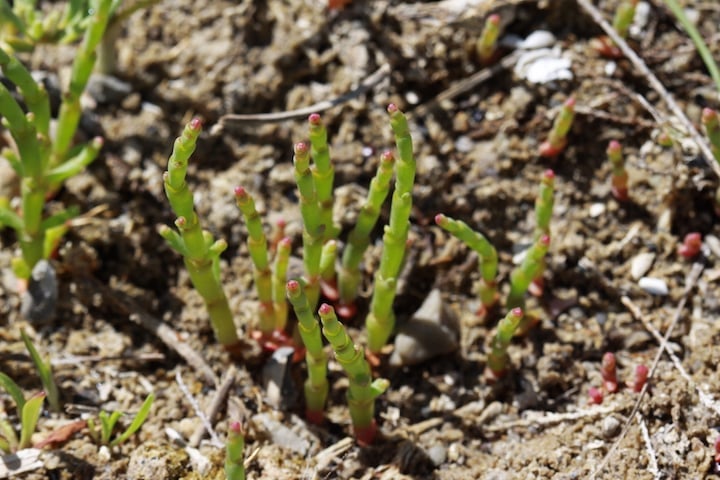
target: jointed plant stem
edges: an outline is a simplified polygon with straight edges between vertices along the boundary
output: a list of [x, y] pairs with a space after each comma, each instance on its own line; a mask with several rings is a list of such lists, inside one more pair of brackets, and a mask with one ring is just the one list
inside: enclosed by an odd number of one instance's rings
[[260, 304], [259, 313], [259, 329], [263, 335], [271, 335], [276, 325], [276, 318], [274, 310], [274, 302], [279, 300], [273, 296], [273, 279], [268, 254], [267, 241], [259, 214], [256, 210], [254, 200], [244, 188], [238, 186], [235, 190], [236, 204], [243, 214], [248, 230], [247, 246], [254, 266], [253, 274]]
[[523, 312], [521, 308], [512, 308], [507, 314], [498, 324], [497, 331], [491, 345], [491, 351], [488, 356], [487, 361], [487, 369], [496, 377], [501, 376], [505, 371], [507, 367], [507, 350], [513, 336], [518, 328], [523, 317]]
[[394, 328], [395, 318], [392, 306], [396, 293], [397, 278], [404, 257], [409, 228], [409, 219], [412, 206], [412, 192], [415, 174], [415, 162], [411, 138], [406, 116], [392, 103], [387, 109], [390, 116], [390, 121], [395, 137], [399, 158], [396, 164], [396, 175], [395, 190], [392, 197], [389, 225], [385, 227], [383, 238], [383, 251], [379, 268], [375, 276], [374, 290], [369, 313], [366, 319], [366, 326], [368, 334], [368, 348], [373, 352], [378, 352], [386, 343]]
[[287, 283], [287, 296], [291, 303], [298, 319], [298, 328], [306, 349], [306, 360], [308, 371], [308, 378], [305, 383], [304, 388], [306, 403], [306, 414], [309, 420], [315, 423], [321, 423], [324, 417], [324, 410], [329, 388], [327, 380], [327, 357], [324, 350], [318, 321], [312, 311], [303, 287], [299, 281], [292, 280]]
[[356, 436], [361, 443], [368, 444], [372, 442], [375, 433], [374, 410], [375, 399], [388, 388], [389, 382], [384, 379], [377, 379], [373, 381], [370, 367], [365, 358], [363, 350], [354, 344], [347, 333], [346, 329], [338, 320], [334, 310], [329, 304], [322, 304], [319, 310], [319, 314], [323, 325], [323, 334], [330, 343], [335, 353], [336, 359], [347, 373], [350, 383], [347, 393], [348, 404], [352, 421]]
[[342, 266], [339, 272], [339, 290], [341, 303], [348, 304], [354, 302], [361, 279], [359, 266], [363, 256], [370, 242], [370, 234], [378, 220], [382, 206], [388, 194], [393, 173], [395, 158], [391, 151], [385, 151], [381, 156], [376, 174], [371, 183], [366, 201], [358, 215], [356, 223], [349, 235], [342, 257]]
[[225, 347], [231, 347], [238, 344], [238, 338], [229, 305], [220, 281], [219, 266], [219, 256], [228, 245], [222, 240], [215, 241], [210, 233], [202, 230], [193, 205], [193, 198], [185, 179], [189, 158], [193, 153], [201, 127], [199, 119], [193, 119], [185, 127], [181, 136], [175, 142], [172, 154], [168, 163], [168, 171], [163, 175], [165, 191], [173, 211], [178, 217], [175, 223], [179, 233], [165, 226], [161, 227], [160, 233], [174, 249], [183, 255], [184, 262], [194, 286], [205, 302], [214, 332], [218, 341]]

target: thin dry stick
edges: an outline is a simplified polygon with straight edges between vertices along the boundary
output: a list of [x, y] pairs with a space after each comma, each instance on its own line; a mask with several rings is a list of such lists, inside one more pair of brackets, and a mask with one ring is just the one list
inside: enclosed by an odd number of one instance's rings
[[638, 421], [646, 448], [648, 455], [649, 460], [648, 471], [653, 474], [653, 479], [658, 480], [662, 478], [659, 471], [657, 461], [657, 457], [652, 444], [646, 424], [644, 418], [640, 415], [638, 415]]
[[618, 412], [625, 407], [620, 404], [615, 404], [606, 406], [597, 406], [575, 412], [542, 414], [533, 418], [525, 418], [511, 421], [496, 425], [483, 426], [482, 429], [488, 432], [505, 432], [513, 428], [525, 428], [551, 425], [569, 421], [574, 421], [586, 418], [591, 418], [600, 416], [604, 417], [611, 413]]
[[640, 310], [638, 306], [633, 303], [628, 297], [622, 297], [621, 301], [628, 309], [634, 317], [642, 322], [645, 327], [656, 339], [660, 345], [667, 353], [676, 369], [689, 385], [697, 391], [700, 401], [706, 408], [713, 411], [720, 416], [720, 404], [716, 401], [712, 395], [707, 393], [696, 384], [684, 368], [681, 362], [676, 355], [672, 352], [668, 343], [663, 341], [663, 338], [657, 330], [645, 317]]
[[[236, 379], [237, 368], [232, 364], [226, 373], [207, 410], [206, 415], [210, 422], [213, 420], [222, 406], [226, 398]], [[193, 433], [189, 440], [188, 444], [193, 447], [197, 447], [206, 431], [206, 427], [204, 423], [201, 423]]]
[[224, 127], [240, 124], [249, 124], [279, 122], [304, 118], [313, 113], [319, 113], [346, 102], [364, 93], [369, 90], [385, 78], [390, 72], [390, 66], [386, 64], [378, 69], [364, 80], [357, 88], [347, 93], [333, 99], [319, 102], [313, 105], [299, 109], [289, 111], [253, 114], [228, 114], [221, 117], [217, 126], [213, 128], [212, 134], [216, 134]]
[[671, 95], [638, 55], [629, 47], [625, 41], [603, 17], [601, 12], [587, 0], [576, 0], [579, 4], [605, 32], [633, 65], [646, 79], [650, 85], [666, 103], [668, 107], [681, 123], [691, 138], [698, 146], [703, 154], [704, 160], [720, 179], [720, 164], [716, 162], [708, 144], [700, 134]]
[[[656, 354], [651, 365], [647, 380], [639, 394], [631, 412], [624, 426], [622, 431], [612, 446], [603, 459], [590, 476], [590, 478], [596, 478], [599, 473], [603, 471], [609, 460], [615, 452], [630, 429], [632, 421], [638, 411], [643, 400], [656, 369], [663, 352], [665, 349], [661, 347]], [[686, 279], [686, 286], [682, 297], [679, 302], [672, 319], [664, 335], [662, 344], [665, 345], [670, 337], [676, 325], [687, 302], [690, 292], [694, 288], [703, 269], [702, 263], [694, 263]]]
[[114, 290], [93, 277], [84, 275], [84, 279], [88, 280], [94, 293], [98, 292], [102, 295], [103, 301], [107, 301], [111, 307], [121, 315], [127, 315], [129, 320], [154, 334], [170, 349], [174, 351], [182, 358], [202, 377], [207, 384], [217, 385], [217, 377], [201, 355], [185, 342], [181, 341], [179, 333], [161, 321], [148, 313], [130, 296], [122, 292]]
[[184, 383], [179, 369], [176, 373], [176, 381], [180, 389], [192, 407], [195, 413], [201, 421], [201, 422], [210, 435], [212, 444], [217, 448], [222, 448], [223, 444], [214, 430], [210, 421], [201, 408], [197, 401]]

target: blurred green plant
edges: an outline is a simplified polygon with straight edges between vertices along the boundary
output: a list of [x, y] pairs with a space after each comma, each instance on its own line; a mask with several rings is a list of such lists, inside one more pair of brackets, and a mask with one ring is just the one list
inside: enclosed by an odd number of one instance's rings
[[91, 437], [97, 444], [112, 447], [118, 446], [126, 441], [141, 428], [148, 417], [155, 397], [155, 393], [150, 393], [146, 398], [135, 416], [128, 427], [119, 435], [113, 438], [113, 434], [119, 420], [124, 414], [119, 411], [114, 411], [110, 413], [106, 411], [100, 411], [98, 415], [99, 424], [98, 426], [93, 418], [88, 418], [87, 422], [89, 431]]
[[7, 375], [0, 371], [0, 387], [7, 391], [10, 396], [13, 400], [16, 406], [17, 414], [20, 424], [20, 437], [19, 440], [11, 422], [6, 418], [0, 418], [0, 451], [7, 453], [12, 453], [31, 446], [31, 437], [35, 429], [42, 411], [43, 402], [46, 396], [44, 392], [39, 392], [27, 399], [24, 396], [20, 387]]
[[565, 148], [567, 144], [567, 135], [572, 125], [574, 118], [574, 113], [575, 101], [574, 97], [569, 97], [563, 104], [560, 111], [555, 119], [551, 130], [546, 141], [541, 144], [539, 148], [539, 154], [544, 157], [549, 158], [553, 158], [559, 155]]
[[621, 144], [615, 140], [611, 140], [606, 150], [606, 153], [612, 167], [611, 176], [611, 191], [614, 198], [621, 202], [627, 201], [629, 197], [628, 186], [628, 175], [625, 166], [625, 162]]
[[[621, 38], [626, 38], [629, 29], [634, 19], [636, 7], [639, 0], [623, 0], [617, 6], [613, 20], [613, 27]], [[590, 44], [603, 56], [609, 58], [617, 58], [622, 57], [622, 53], [612, 40], [606, 36], [601, 36], [594, 39]]]
[[228, 435], [226, 443], [226, 455], [224, 468], [226, 480], [245, 480], [244, 458], [245, 437], [245, 433], [240, 422], [234, 421], [230, 423], [228, 430]]
[[49, 359], [43, 359], [40, 355], [29, 337], [24, 330], [20, 330], [21, 337], [28, 351], [32, 361], [38, 373], [51, 410], [57, 412], [61, 411], [60, 398], [59, 392], [54, 379]]
[[20, 104], [6, 87], [0, 83], [0, 114], [3, 126], [8, 129], [15, 143], [15, 149], [7, 148], [0, 152], [0, 156], [7, 160], [21, 179], [21, 204], [19, 213], [10, 208], [9, 199], [0, 199], [0, 225], [9, 226], [16, 231], [22, 255], [13, 260], [13, 269], [18, 278], [27, 279], [36, 263], [41, 259], [48, 257], [66, 230], [66, 222], [77, 214], [77, 209], [70, 208], [45, 216], [46, 198], [55, 192], [64, 181], [79, 173], [96, 158], [103, 143], [101, 138], [96, 138], [84, 146], [72, 148], [72, 141], [77, 129], [81, 114], [80, 99], [92, 71], [96, 56], [95, 49], [104, 34], [108, 19], [110, 0], [97, 0], [93, 13], [89, 18], [83, 41], [74, 60], [69, 85], [64, 91], [55, 133], [51, 135], [51, 118], [49, 97], [43, 86], [35, 82], [30, 73], [12, 53], [0, 47], [0, 68], [4, 74], [21, 92], [28, 111], [27, 115]]
[[476, 52], [482, 63], [489, 63], [495, 53], [496, 49], [497, 40], [500, 33], [500, 25], [501, 17], [497, 14], [491, 14], [486, 20], [480, 36], [476, 43]]

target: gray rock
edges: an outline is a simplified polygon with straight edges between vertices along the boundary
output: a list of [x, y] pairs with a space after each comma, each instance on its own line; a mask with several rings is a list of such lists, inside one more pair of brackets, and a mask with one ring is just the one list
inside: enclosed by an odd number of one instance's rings
[[267, 435], [271, 442], [279, 447], [288, 449], [298, 453], [303, 456], [307, 455], [311, 445], [308, 439], [304, 438], [294, 431], [286, 426], [280, 421], [274, 418], [271, 413], [260, 413], [252, 417], [252, 421], [257, 429]]
[[58, 296], [58, 287], [56, 274], [52, 265], [47, 260], [40, 260], [35, 266], [32, 271], [27, 291], [22, 295], [21, 313], [23, 317], [32, 322], [36, 322], [49, 321], [54, 317], [56, 309]]
[[97, 74], [93, 74], [88, 81], [87, 92], [94, 100], [100, 104], [120, 104], [125, 98], [131, 94], [133, 89], [131, 84], [111, 75]]
[[292, 381], [290, 373], [290, 368], [295, 348], [288, 346], [278, 348], [267, 362], [263, 369], [263, 383], [266, 393], [266, 400], [268, 404], [277, 409], [282, 409], [292, 407], [297, 400], [298, 394]]
[[454, 352], [458, 347], [459, 330], [460, 330], [458, 318], [454, 313], [443, 301], [439, 290], [435, 289], [427, 297], [420, 308], [407, 323], [401, 326], [395, 339], [394, 350], [389, 361], [391, 366], [403, 366], [417, 364], [432, 358]]

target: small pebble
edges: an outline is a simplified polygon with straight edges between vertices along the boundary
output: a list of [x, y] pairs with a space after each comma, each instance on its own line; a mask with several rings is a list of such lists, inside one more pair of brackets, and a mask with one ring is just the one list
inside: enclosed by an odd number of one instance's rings
[[589, 210], [589, 214], [591, 218], [596, 218], [602, 215], [606, 211], [606, 207], [604, 203], [595, 203], [590, 206]]
[[551, 32], [544, 30], [536, 30], [529, 35], [517, 44], [517, 48], [529, 50], [550, 47], [556, 43], [556, 37]]
[[652, 295], [663, 296], [668, 295], [669, 291], [667, 285], [665, 281], [661, 279], [652, 277], [641, 277], [638, 283], [639, 286], [648, 293]]
[[440, 444], [435, 444], [427, 450], [427, 454], [431, 461], [432, 461], [433, 465], [437, 467], [441, 465], [446, 462], [447, 456], [447, 450], [445, 446]]
[[636, 281], [643, 277], [650, 269], [655, 259], [656, 255], [651, 252], [644, 252], [635, 256], [631, 261], [631, 274], [632, 278]]
[[52, 265], [47, 260], [40, 260], [33, 268], [27, 291], [23, 295], [21, 309], [21, 313], [28, 321], [39, 322], [50, 320], [54, 317], [58, 298], [58, 287], [56, 274]]
[[602, 433], [605, 438], [608, 439], [615, 437], [619, 433], [621, 428], [621, 424], [619, 420], [612, 416], [608, 416], [603, 420], [602, 427]]

